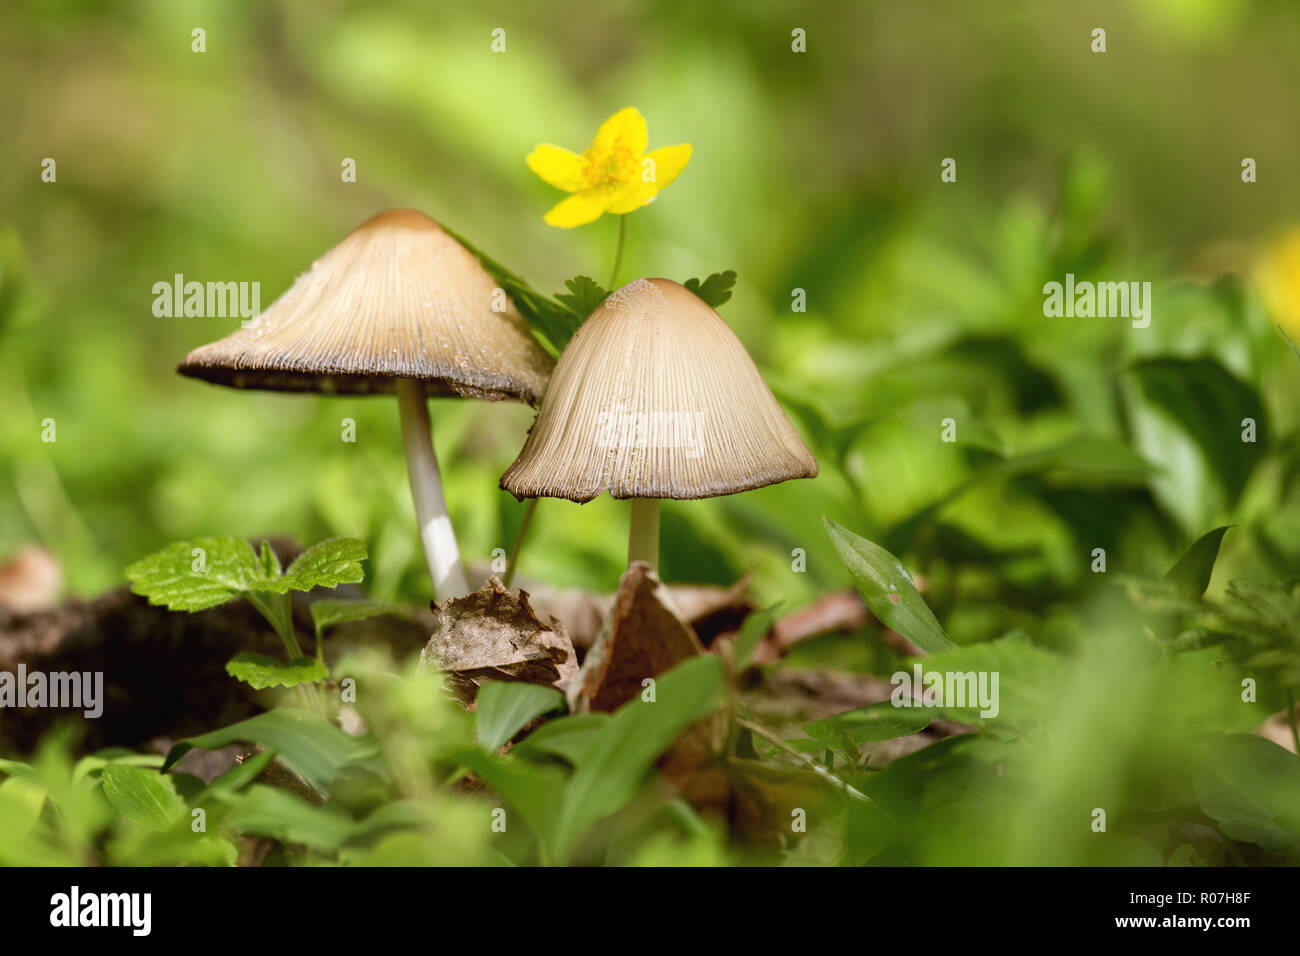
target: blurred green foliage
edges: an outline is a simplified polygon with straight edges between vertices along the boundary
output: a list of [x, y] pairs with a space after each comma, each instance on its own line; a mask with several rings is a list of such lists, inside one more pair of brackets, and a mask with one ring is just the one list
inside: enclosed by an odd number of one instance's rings
[[[798, 11], [752, 2], [479, 5], [132, 2], [112, 5], [22, 0], [0, 9], [0, 113], [5, 119], [0, 211], [0, 556], [34, 540], [58, 554], [71, 592], [89, 594], [121, 584], [128, 563], [174, 540], [211, 535], [363, 538], [371, 598], [418, 603], [427, 597], [393, 401], [245, 393], [182, 380], [172, 370], [188, 349], [228, 333], [234, 320], [155, 318], [150, 288], [173, 277], [262, 282], [264, 306], [351, 228], [382, 207], [413, 206], [434, 216], [543, 290], [610, 267], [616, 222], [559, 232], [541, 223], [554, 195], [522, 161], [538, 141], [579, 148], [615, 108], [637, 105], [657, 142], [693, 142], [692, 165], [656, 203], [632, 216], [622, 274], [685, 278], [735, 269], [734, 296], [721, 307], [819, 458], [820, 477], [726, 498], [664, 505], [663, 566], [666, 579], [728, 583], [751, 570], [760, 604], [796, 607], [849, 579], [822, 516], [884, 546], [916, 572], [960, 668], [1002, 667], [1007, 698], [993, 730], [948, 740], [850, 781], [893, 817], [846, 802], [826, 843], [806, 842], [800, 860], [954, 863], [1236, 861], [1195, 826], [1294, 854], [1290, 762], [1241, 741], [1300, 681], [1294, 578], [1300, 575], [1300, 366], [1250, 280], [1253, 263], [1300, 206], [1300, 181], [1282, 172], [1300, 147], [1289, 113], [1300, 46], [1300, 7], [1283, 0], [1062, 4], [811, 4]], [[450, 506], [469, 565], [484, 572], [493, 548], [509, 548], [523, 508], [496, 486], [532, 420], [522, 407], [440, 399], [430, 409]], [[539, 508], [518, 582], [611, 590], [623, 566], [625, 505], [603, 498], [583, 506], [548, 500]], [[428, 732], [458, 716], [371, 714], [397, 786], [432, 828], [467, 860], [497, 859], [429, 776]], [[1043, 317], [1042, 285], [1064, 277], [1153, 282], [1153, 323]], [[1119, 578], [1156, 579], [1204, 532], [1230, 523], [1205, 598], [1157, 613], [1105, 586]], [[38, 781], [6, 778], [0, 799], [33, 808], [33, 787], [84, 809], [83, 831], [53, 839], [60, 860], [111, 824], [93, 772], [77, 777], [52, 741]], [[437, 841], [385, 843], [363, 799], [305, 844], [371, 862], [452, 860]], [[690, 814], [615, 859], [727, 859], [715, 832]], [[1213, 769], [1217, 760], [1265, 775], [1248, 814]], [[858, 635], [796, 651], [800, 666], [862, 659]], [[1100, 841], [1079, 820], [1107, 805], [1123, 839]], [[1260, 704], [1241, 704], [1240, 679], [1261, 674]], [[1091, 54], [1087, 35], [1098, 22], [1108, 27], [1109, 52]], [[255, 802], [270, 792], [242, 805], [246, 820], [283, 819]], [[1259, 160], [1259, 183], [1240, 182], [1242, 156]], [[57, 158], [58, 183], [39, 181], [42, 158]], [[939, 182], [942, 158], [957, 158], [957, 182]], [[792, 28], [807, 30], [808, 53], [790, 52]], [[207, 29], [207, 53], [190, 52], [192, 28]], [[342, 158], [357, 160], [358, 182], [340, 182]], [[494, 27], [507, 29], [507, 53], [489, 51]], [[507, 782], [515, 767], [473, 757]], [[1091, 572], [1093, 549], [1106, 549], [1107, 574]], [[355, 419], [357, 442], [340, 441], [342, 419]], [[795, 548], [807, 551], [807, 573], [790, 570]], [[56, 421], [57, 443], [41, 442], [44, 419]], [[874, 643], [873, 667], [898, 663]]]

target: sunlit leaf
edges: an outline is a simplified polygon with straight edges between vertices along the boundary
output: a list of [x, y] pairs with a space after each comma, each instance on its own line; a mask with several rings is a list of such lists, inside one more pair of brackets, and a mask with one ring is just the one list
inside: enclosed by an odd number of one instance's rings
[[874, 615], [887, 626], [922, 650], [933, 653], [955, 647], [916, 588], [910, 574], [903, 567], [900, 561], [886, 550], [824, 517], [824, 524], [849, 572], [852, 581]]

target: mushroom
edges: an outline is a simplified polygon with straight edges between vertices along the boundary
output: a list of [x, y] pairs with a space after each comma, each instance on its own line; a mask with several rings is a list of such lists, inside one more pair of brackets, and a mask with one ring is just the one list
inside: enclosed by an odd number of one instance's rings
[[736, 493], [791, 479], [816, 476], [818, 467], [739, 340], [722, 318], [700, 298], [675, 281], [657, 278], [636, 280], [611, 293], [575, 333], [560, 358], [522, 452], [502, 477], [501, 486], [517, 498], [560, 497], [583, 504], [607, 490], [616, 499], [631, 499], [628, 561], [659, 565], [659, 499], [697, 499]]
[[531, 334], [526, 323], [477, 258], [427, 216], [414, 210], [389, 210], [370, 218], [324, 255], [253, 322], [218, 341], [192, 351], [177, 369], [181, 374], [232, 387], [334, 394], [397, 393], [412, 494], [435, 596], [441, 599], [469, 593], [445, 499], [431, 436], [427, 397], [454, 396], [539, 403], [554, 363]]

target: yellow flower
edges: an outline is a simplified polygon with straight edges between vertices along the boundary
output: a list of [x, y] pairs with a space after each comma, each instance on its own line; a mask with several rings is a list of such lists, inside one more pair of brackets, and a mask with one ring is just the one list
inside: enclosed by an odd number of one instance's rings
[[1272, 246], [1258, 265], [1257, 278], [1266, 306], [1277, 322], [1286, 330], [1293, 340], [1300, 340], [1300, 227], [1293, 229]]
[[688, 163], [692, 152], [690, 143], [664, 147], [646, 153], [648, 134], [645, 120], [635, 108], [629, 107], [617, 112], [602, 124], [591, 146], [580, 155], [549, 143], [540, 145], [526, 158], [529, 168], [547, 183], [573, 194], [556, 205], [545, 215], [545, 221], [552, 226], [571, 228], [592, 222], [605, 213], [626, 214], [652, 202], [660, 191], [673, 182]]

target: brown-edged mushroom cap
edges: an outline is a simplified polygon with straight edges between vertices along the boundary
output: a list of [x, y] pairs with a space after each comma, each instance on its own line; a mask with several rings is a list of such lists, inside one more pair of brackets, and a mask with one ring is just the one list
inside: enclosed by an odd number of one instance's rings
[[675, 281], [659, 278], [637, 280], [613, 292], [578, 330], [560, 357], [525, 446], [500, 483], [517, 498], [560, 497], [583, 503], [608, 490], [614, 498], [693, 499], [732, 494], [791, 479], [816, 476], [818, 466], [759, 373], [744, 346], [721, 317], [701, 299]]
[[190, 353], [177, 370], [186, 375], [237, 388], [338, 393], [394, 392], [397, 378], [419, 381], [427, 396], [455, 395], [493, 400], [514, 399], [537, 405], [554, 363], [530, 333], [527, 324], [478, 259], [425, 214], [405, 209], [385, 211], [369, 219], [326, 253], [250, 325]]

